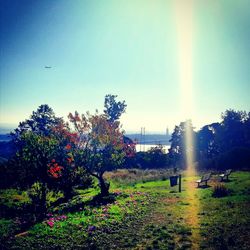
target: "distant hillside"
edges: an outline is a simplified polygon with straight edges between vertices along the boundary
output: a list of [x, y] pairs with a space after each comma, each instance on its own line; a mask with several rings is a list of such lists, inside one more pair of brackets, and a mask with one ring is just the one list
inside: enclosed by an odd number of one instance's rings
[[11, 140], [10, 134], [0, 134], [0, 163], [4, 162], [5, 159], [9, 159], [11, 157], [15, 154], [15, 147], [12, 141]]
[[0, 134], [0, 141], [10, 141], [11, 139], [10, 134]]
[[166, 145], [170, 145], [169, 139], [170, 141], [170, 135], [167, 136], [166, 134], [148, 134], [141, 136], [141, 134], [127, 134], [125, 135], [134, 141], [137, 141], [138, 144], [157, 144]]
[[16, 151], [14, 143], [11, 141], [0, 141], [0, 157], [2, 157], [8, 159], [14, 155]]

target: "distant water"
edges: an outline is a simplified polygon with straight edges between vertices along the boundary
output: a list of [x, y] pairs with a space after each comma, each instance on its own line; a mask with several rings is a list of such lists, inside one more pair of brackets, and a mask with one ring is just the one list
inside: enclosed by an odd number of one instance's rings
[[[159, 146], [159, 144], [136, 144], [136, 151], [138, 152], [143, 151], [145, 152], [149, 150], [153, 147]], [[0, 134], [0, 142], [9, 141], [11, 140], [11, 138], [9, 134]], [[164, 149], [167, 154], [168, 152], [169, 147], [170, 149], [170, 145], [163, 145], [163, 149]]]
[[[160, 145], [152, 144], [148, 145], [140, 144], [136, 144], [136, 151], [138, 152], [142, 151], [145, 152], [149, 150], [153, 147], [159, 146]], [[168, 152], [169, 147], [170, 149], [170, 145], [163, 145], [163, 149], [164, 149], [167, 154]]]

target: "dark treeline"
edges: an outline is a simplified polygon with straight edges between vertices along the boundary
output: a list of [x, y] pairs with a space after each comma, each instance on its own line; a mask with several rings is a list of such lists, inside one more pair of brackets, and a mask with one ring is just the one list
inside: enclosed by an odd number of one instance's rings
[[[186, 151], [192, 151], [197, 162], [200, 168], [212, 168], [220, 170], [223, 170], [227, 168], [238, 169], [243, 169], [250, 168], [250, 114], [244, 111], [226, 110], [222, 115], [222, 121], [219, 123], [213, 123], [204, 126], [197, 132], [194, 131], [191, 120], [180, 123], [180, 125], [175, 127], [174, 131], [171, 138], [171, 147], [169, 151], [169, 155], [172, 163], [181, 166], [185, 165], [185, 157]], [[188, 129], [193, 138], [194, 144], [192, 148], [186, 148], [185, 133]]]

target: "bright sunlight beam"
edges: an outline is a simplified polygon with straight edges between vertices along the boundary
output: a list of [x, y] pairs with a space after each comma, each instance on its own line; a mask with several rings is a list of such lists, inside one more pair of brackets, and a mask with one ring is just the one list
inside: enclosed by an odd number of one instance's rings
[[199, 249], [198, 241], [199, 243], [199, 220], [198, 216], [199, 208], [199, 202], [195, 185], [193, 181], [193, 176], [197, 175], [194, 162], [194, 143], [192, 123], [187, 121], [192, 118], [194, 114], [193, 77], [193, 36], [194, 32], [193, 27], [193, 9], [194, 7], [193, 0], [176, 0], [175, 4], [176, 22], [178, 38], [178, 53], [179, 73], [179, 77], [181, 96], [181, 117], [186, 118], [185, 131], [185, 141], [184, 145], [186, 146], [185, 150], [186, 176], [189, 176], [186, 189], [186, 193], [190, 203], [186, 211], [188, 222], [192, 229], [192, 249]]
[[[185, 120], [192, 118], [194, 114], [194, 107], [193, 84], [193, 32], [194, 34], [193, 25], [193, 6], [194, 8], [193, 0], [187, 0], [183, 1], [179, 0], [175, 1], [176, 24], [177, 28], [178, 48], [179, 77], [181, 96], [180, 94], [181, 117], [187, 119]], [[186, 148], [186, 166], [188, 175], [195, 175], [194, 162], [193, 145], [194, 141], [193, 138], [192, 127], [186, 126], [185, 142]]]

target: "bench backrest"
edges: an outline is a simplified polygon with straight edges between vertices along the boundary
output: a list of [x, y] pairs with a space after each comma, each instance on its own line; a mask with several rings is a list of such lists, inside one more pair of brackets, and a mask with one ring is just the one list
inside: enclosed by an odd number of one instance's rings
[[203, 175], [201, 179], [201, 181], [208, 181], [210, 179], [211, 175], [211, 173], [210, 173]]
[[227, 169], [229, 170], [226, 170], [224, 175], [227, 176], [231, 174], [232, 170], [231, 169]]

